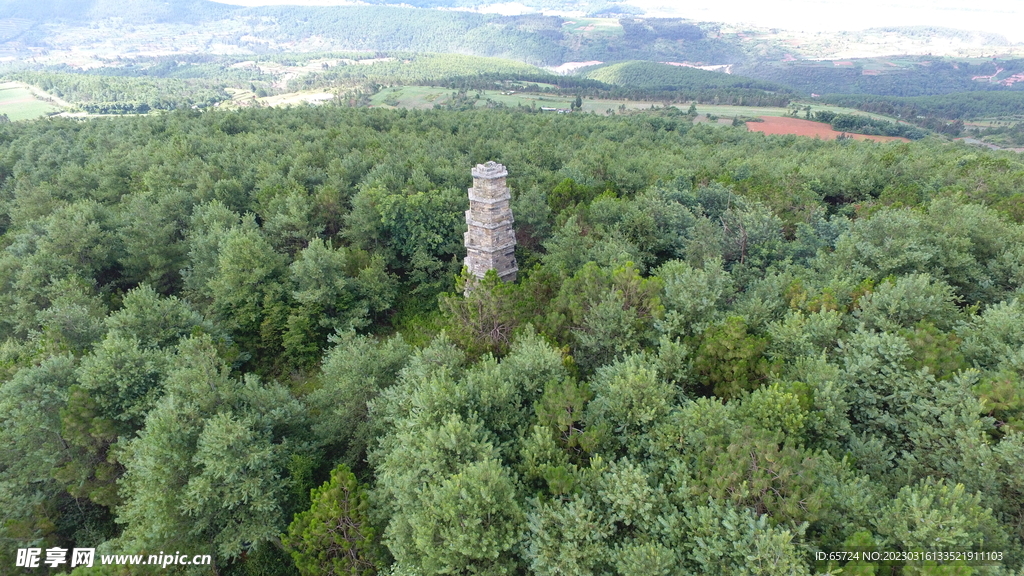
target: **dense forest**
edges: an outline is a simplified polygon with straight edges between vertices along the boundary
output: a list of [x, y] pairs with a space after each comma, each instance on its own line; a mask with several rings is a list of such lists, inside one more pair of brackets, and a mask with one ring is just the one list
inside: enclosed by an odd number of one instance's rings
[[[469, 53], [480, 56], [503, 57], [533, 64], [558, 64], [564, 61], [565, 51], [561, 44], [561, 18], [507, 18], [471, 12], [455, 12], [382, 6], [302, 7], [289, 6], [252, 9], [252, 18], [269, 19], [274, 25], [257, 27], [252, 34], [257, 38], [297, 40], [315, 36], [333, 40], [339, 48], [349, 50], [379, 50], [383, 51], [410, 50], [420, 52]], [[551, 34], [539, 34], [536, 20], [540, 20], [540, 30], [551, 30]]]
[[903, 98], [867, 95], [835, 94], [821, 97], [822, 102], [910, 120], [920, 116], [948, 120], [966, 120], [990, 117], [1000, 117], [1024, 114], [1024, 91], [974, 91], [940, 95]]
[[823, 110], [812, 113], [808, 112], [808, 117], [820, 122], [829, 123], [833, 130], [841, 132], [849, 132], [870, 135], [880, 135], [907, 138], [913, 140], [918, 140], [926, 136], [925, 132], [910, 125], [867, 117], [862, 115], [837, 113], [831, 111]]
[[[198, 78], [183, 79], [175, 78], [117, 75], [106, 75], [58, 72], [18, 72], [5, 77], [34, 85], [58, 97], [72, 102], [86, 112], [101, 114], [143, 114], [153, 110], [171, 110], [182, 107], [207, 107], [230, 98], [223, 81]], [[268, 82], [257, 80], [265, 88]]]
[[[67, 100], [86, 112], [107, 114], [134, 113], [196, 106], [202, 108], [230, 99], [227, 87], [250, 91], [261, 96], [287, 91], [328, 90], [344, 93], [356, 90], [371, 94], [388, 85], [444, 86], [457, 90], [490, 90], [507, 87], [525, 91], [595, 98], [767, 106], [786, 106], [797, 94], [782, 85], [727, 74], [650, 62], [634, 61], [591, 68], [578, 75], [558, 75], [528, 64], [506, 59], [454, 54], [380, 52], [354, 53], [283, 54], [242, 61], [239, 57], [196, 57], [185, 59], [166, 57], [128, 59], [110, 66], [84, 71], [64, 66], [9, 73], [4, 78], [29, 83]], [[270, 73], [261, 69], [273, 65], [304, 66]], [[323, 62], [310, 72], [310, 62], [318, 60]]]
[[1000, 125], [987, 127], [974, 130], [973, 134], [983, 138], [988, 142], [1001, 146], [1011, 147], [1024, 147], [1024, 121], [1019, 120], [1013, 123], [1009, 122], [1001, 122]]
[[[563, 83], [568, 87], [580, 86], [581, 82], [573, 77], [559, 76], [533, 66], [512, 60], [452, 54], [378, 53], [380, 61], [367, 64], [347, 64], [329, 67], [321, 71], [304, 74], [291, 81], [289, 87], [296, 89], [343, 86], [358, 83], [449, 85], [470, 88], [487, 88], [492, 89], [502, 81], [509, 80], [556, 84]], [[606, 87], [599, 83], [591, 82], [594, 87]]]
[[655, 95], [678, 101], [696, 101], [700, 103], [717, 103], [733, 105], [762, 106], [786, 106], [797, 94], [786, 86], [745, 77], [693, 68], [646, 61], [629, 61], [603, 66], [595, 66], [582, 71], [583, 77], [618, 87], [616, 95], [639, 99], [650, 98]]
[[558, 75], [527, 65], [503, 59], [447, 54], [383, 54], [390, 60], [368, 64], [344, 65], [302, 75], [289, 82], [289, 89], [330, 88], [363, 84], [417, 84], [449, 87], [454, 89], [471, 90], [493, 89], [499, 86], [514, 85], [528, 91], [575, 95], [580, 94], [593, 98], [709, 103], [757, 106], [787, 106], [796, 94], [784, 86], [715, 72], [650, 62], [633, 61], [605, 66], [591, 67], [577, 75]]
[[921, 97], [988, 90], [995, 91], [1020, 90], [1024, 85], [1020, 83], [1007, 86], [974, 80], [978, 76], [995, 75], [999, 69], [1004, 76], [1024, 72], [1024, 60], [1013, 60], [974, 62], [924, 58], [919, 56], [919, 61], [912, 67], [875, 74], [865, 74], [863, 62], [851, 61], [849, 66], [833, 66], [831, 62], [804, 62], [788, 63], [763, 61], [742, 63], [735, 68], [736, 73], [788, 86], [803, 94], [864, 94], [897, 97]]
[[[108, 38], [85, 52], [109, 56], [112, 44], [129, 53], [173, 52], [181, 64], [168, 59], [158, 68], [141, 68], [129, 63], [114, 70], [117, 75], [176, 78], [156, 91], [180, 92], [185, 85], [202, 91], [213, 88], [198, 79], [236, 82], [244, 71], [195, 62], [196, 54], [181, 54], [182, 50], [209, 52], [216, 46], [231, 46], [230, 52], [257, 59], [279, 57], [285, 52], [312, 50], [320, 52], [365, 51], [372, 53], [444, 53], [508, 59], [522, 66], [555, 66], [568, 62], [598, 61], [627, 67], [619, 72], [605, 68], [603, 81], [616, 84], [613, 76], [628, 76], [632, 88], [663, 90], [664, 86], [693, 85], [694, 79], [673, 79], [653, 62], [683, 62], [734, 66], [732, 71], [745, 80], [709, 80], [715, 92], [688, 93], [688, 99], [737, 103], [741, 97], [758, 105], [760, 94], [730, 87], [739, 83], [786, 87], [781, 90], [798, 94], [861, 94], [900, 98], [950, 94], [968, 91], [1019, 92], [1024, 83], [1005, 85], [998, 82], [1024, 70], [1024, 59], [954, 59], [926, 56], [899, 57], [900, 64], [869, 59], [841, 63], [802, 59], [799, 50], [765, 30], [755, 33], [723, 31], [720, 24], [630, 14], [627, 6], [615, 3], [538, 0], [533, 4], [568, 5], [606, 17], [599, 20], [530, 14], [507, 16], [463, 10], [437, 10], [438, 6], [465, 6], [462, 0], [422, 0], [399, 6], [379, 2], [342, 6], [269, 6], [248, 8], [198, 0], [171, 2], [132, 0], [126, 4], [107, 0], [11, 0], [0, 6], [5, 45], [20, 61], [2, 61], [3, 71], [36, 68], [32, 54], [82, 50], [79, 39], [95, 29], [127, 28], [131, 39]], [[89, 103], [95, 111], [133, 111], [143, 104], [151, 109], [153, 87], [136, 82], [147, 95], [129, 102], [108, 99]], [[960, 40], [977, 34], [938, 29], [910, 28], [862, 32], [899, 34], [909, 38], [929, 34]], [[920, 126], [950, 133], [949, 123], [934, 117]], [[186, 40], [176, 46], [173, 37], [182, 35], [185, 25], [198, 27]], [[307, 86], [337, 75], [338, 71], [305, 80]], [[730, 84], [729, 93], [723, 92], [722, 84]], [[41, 70], [45, 72], [69, 72], [73, 70]], [[209, 100], [204, 93], [196, 102]], [[634, 61], [645, 60], [646, 69]], [[91, 74], [105, 74], [109, 67]]]
[[536, 65], [557, 65], [567, 61], [596, 59], [606, 61], [633, 59], [685, 60], [721, 63], [745, 59], [745, 52], [734, 37], [721, 37], [692, 22], [677, 18], [631, 18], [611, 19], [609, 30], [594, 32], [575, 30], [566, 18], [536, 14], [505, 16], [460, 10], [435, 10], [434, 6], [384, 5], [315, 6], [269, 6], [246, 8], [198, 0], [171, 3], [152, 0], [132, 0], [128, 6], [109, 0], [70, 1], [60, 0], [14, 0], [0, 5], [0, 19], [13, 18], [29, 23], [21, 38], [46, 49], [65, 41], [54, 30], [118, 22], [122, 25], [183, 24], [203, 25], [206, 31], [218, 35], [218, 41], [234, 45], [247, 52], [266, 53], [269, 45], [289, 45], [315, 38], [338, 50], [404, 51], [458, 53], [508, 58]]
[[[733, 128], [695, 125], [671, 112], [608, 117], [503, 111], [396, 111], [326, 107], [222, 112], [183, 109], [155, 116], [0, 124], [0, 502], [0, 563], [9, 571], [18, 547], [98, 547], [98, 555], [175, 551], [213, 556], [214, 568], [151, 570], [163, 574], [808, 574], [829, 569], [814, 553], [850, 548], [896, 551], [979, 550], [997, 552], [1001, 561], [942, 570], [912, 560], [843, 567], [846, 574], [1008, 574], [1024, 565], [1024, 387], [1024, 165], [1017, 156], [935, 141], [884, 144], [767, 136]], [[463, 297], [462, 237], [471, 165], [496, 159], [510, 169], [521, 278], [510, 285], [488, 276]], [[106, 568], [72, 574], [147, 574], [143, 567]]]
[[964, 132], [965, 120], [994, 118], [1001, 122], [1012, 122], [1011, 125], [990, 127], [977, 132], [988, 139], [1016, 146], [1024, 145], [1024, 136], [1020, 120], [1024, 118], [1024, 91], [983, 91], [907, 98], [887, 97], [868, 95], [833, 95], [822, 97], [823, 102], [849, 107], [899, 118], [924, 128], [956, 137]]

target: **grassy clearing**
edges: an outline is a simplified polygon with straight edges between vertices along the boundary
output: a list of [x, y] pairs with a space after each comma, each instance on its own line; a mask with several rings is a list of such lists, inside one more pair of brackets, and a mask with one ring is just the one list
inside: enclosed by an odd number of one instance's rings
[[1013, 115], [988, 117], [984, 118], [970, 120], [964, 122], [966, 126], [987, 128], [991, 127], [1006, 126], [1024, 122], [1024, 115], [1015, 114]]
[[405, 108], [422, 109], [431, 108], [436, 104], [449, 100], [452, 94], [452, 90], [436, 87], [414, 86], [402, 86], [383, 89], [371, 97], [371, 106], [387, 106], [399, 108]]
[[617, 19], [605, 18], [575, 18], [563, 24], [563, 31], [574, 34], [580, 34], [590, 36], [605, 35], [614, 36], [618, 36], [624, 33], [622, 26]]
[[61, 110], [56, 106], [38, 98], [28, 88], [16, 83], [9, 82], [0, 84], [0, 114], [6, 114], [10, 120], [15, 121], [35, 118]]
[[334, 94], [323, 90], [307, 90], [262, 97], [258, 97], [252, 91], [239, 88], [227, 88], [224, 90], [231, 95], [231, 100], [218, 103], [217, 107], [223, 109], [234, 109], [253, 105], [258, 106], [276, 107], [280, 106], [284, 107], [307, 104], [315, 105], [324, 103], [335, 98]]
[[[402, 108], [429, 109], [436, 105], [452, 102], [455, 93], [450, 89], [439, 87], [411, 86], [385, 88], [371, 98], [371, 105], [376, 106]], [[539, 93], [502, 91], [498, 90], [469, 91], [468, 96], [476, 101], [478, 107], [486, 107], [489, 99], [492, 103], [513, 107], [521, 105], [539, 108], [569, 108], [575, 97]], [[660, 108], [665, 104], [645, 101], [598, 99], [583, 99], [583, 111], [587, 112], [606, 113], [609, 109], [619, 112], [622, 106], [627, 110], [649, 109], [652, 105]]]
[[[415, 86], [400, 86], [383, 89], [371, 98], [371, 105], [381, 107], [426, 109], [453, 101], [454, 92], [450, 89], [439, 87]], [[488, 101], [510, 107], [522, 105], [539, 108], [569, 108], [574, 98], [570, 96], [564, 96], [526, 92], [517, 92], [510, 94], [504, 90], [469, 91], [468, 96], [476, 100], [478, 108], [488, 106]], [[685, 112], [689, 104], [616, 99], [583, 99], [583, 111], [603, 114], [659, 108], [673, 105]], [[785, 116], [793, 108], [714, 105], [696, 104], [698, 114], [732, 118], [736, 116]], [[860, 111], [856, 109], [807, 103], [800, 103], [802, 118], [804, 107], [809, 105], [812, 112], [824, 110], [840, 113], [861, 115], [879, 119], [892, 120], [887, 117]]]
[[[723, 105], [707, 105], [697, 104], [696, 107], [699, 114], [710, 114], [720, 116], [732, 116], [736, 115], [751, 116], [786, 116], [793, 108], [768, 107], [727, 106]], [[810, 105], [812, 113], [820, 111], [828, 111], [845, 114], [851, 114], [884, 120], [893, 120], [893, 118], [881, 115], [866, 112], [855, 109], [836, 106], [820, 105], [808, 102], [800, 102], [799, 106], [800, 110], [800, 118], [804, 118], [804, 108]]]
[[[457, 94], [449, 88], [411, 85], [385, 88], [371, 97], [370, 105], [375, 107], [415, 109], [428, 109], [455, 102]], [[469, 91], [466, 95], [479, 109], [499, 104], [508, 107], [526, 106], [533, 108], [569, 109], [575, 97], [529, 92], [491, 90]], [[255, 98], [252, 92], [231, 87], [232, 100], [221, 105], [226, 108], [240, 107], [253, 103], [263, 106], [283, 106], [324, 103], [331, 94], [321, 91], [306, 91], [281, 94], [263, 98]], [[730, 125], [733, 117], [782, 116], [788, 115], [793, 108], [714, 105], [696, 104], [698, 115], [696, 122], [708, 122], [708, 115], [719, 117], [718, 124]], [[663, 108], [673, 106], [685, 112], [690, 104], [618, 99], [583, 99], [583, 112], [591, 112], [603, 115]], [[812, 112], [824, 110], [890, 120], [886, 117], [849, 108], [820, 105], [812, 103], [800, 103], [801, 112], [800, 117], [804, 116], [803, 107], [810, 105]]]

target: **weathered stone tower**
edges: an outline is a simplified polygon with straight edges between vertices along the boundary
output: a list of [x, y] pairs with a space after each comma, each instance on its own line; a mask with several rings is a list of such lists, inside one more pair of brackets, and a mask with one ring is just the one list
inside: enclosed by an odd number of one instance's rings
[[513, 228], [513, 216], [509, 206], [510, 192], [506, 184], [507, 170], [503, 165], [490, 161], [472, 168], [474, 184], [469, 190], [470, 208], [466, 213], [468, 228], [464, 238], [467, 251], [465, 264], [471, 274], [477, 278], [483, 278], [488, 270], [494, 269], [502, 281], [515, 281], [518, 269], [514, 253], [516, 240]]

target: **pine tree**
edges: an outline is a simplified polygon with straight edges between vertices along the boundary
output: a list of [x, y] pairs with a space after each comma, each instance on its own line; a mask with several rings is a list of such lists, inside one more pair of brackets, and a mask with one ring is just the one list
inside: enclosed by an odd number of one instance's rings
[[371, 576], [377, 572], [379, 561], [377, 553], [376, 531], [370, 522], [368, 514], [369, 503], [367, 494], [348, 467], [343, 464], [333, 470], [329, 481], [311, 491], [311, 506], [309, 510], [297, 514], [282, 539], [303, 576], [339, 575]]

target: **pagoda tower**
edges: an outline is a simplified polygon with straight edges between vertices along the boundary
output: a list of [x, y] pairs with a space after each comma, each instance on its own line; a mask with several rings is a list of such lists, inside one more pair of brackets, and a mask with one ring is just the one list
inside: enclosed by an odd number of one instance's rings
[[471, 274], [479, 279], [483, 278], [488, 270], [494, 269], [501, 280], [508, 282], [516, 280], [518, 268], [514, 253], [516, 242], [512, 214], [509, 204], [510, 192], [506, 183], [507, 171], [504, 166], [492, 161], [473, 167], [471, 172], [475, 183], [469, 190], [470, 209], [466, 211], [467, 231], [464, 237], [467, 253], [465, 264]]

